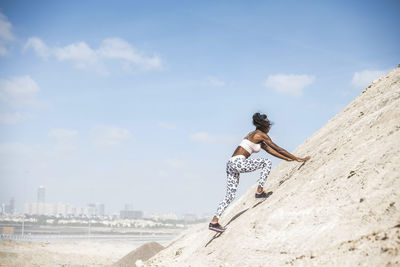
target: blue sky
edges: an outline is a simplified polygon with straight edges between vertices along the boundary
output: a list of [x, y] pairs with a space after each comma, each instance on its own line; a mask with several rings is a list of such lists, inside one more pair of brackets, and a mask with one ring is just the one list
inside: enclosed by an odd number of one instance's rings
[[[399, 1], [232, 1], [146, 1], [34, 1], [0, 1], [0, 204], [15, 196], [18, 211], [22, 211], [23, 203], [36, 200], [36, 189], [41, 185], [46, 186], [46, 199], [50, 202], [65, 202], [81, 206], [93, 202], [105, 203], [107, 212], [118, 212], [126, 202], [145, 212], [213, 213], [225, 192], [225, 165], [239, 141], [252, 129], [251, 115], [258, 111], [265, 113], [275, 123], [270, 133], [274, 141], [288, 150], [292, 150], [323, 125], [357, 96], [373, 80], [395, 68], [400, 61]], [[258, 173], [241, 175], [239, 195], [256, 182]], [[256, 157], [269, 155], [260, 152]]]

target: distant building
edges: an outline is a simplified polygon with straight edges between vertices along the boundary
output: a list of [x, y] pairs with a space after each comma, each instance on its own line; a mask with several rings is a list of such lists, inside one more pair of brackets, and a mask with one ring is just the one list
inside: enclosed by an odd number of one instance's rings
[[102, 203], [101, 203], [97, 205], [97, 215], [100, 216], [105, 216], [105, 205]]
[[44, 203], [45, 201], [45, 187], [43, 186], [39, 186], [38, 190], [37, 191], [37, 202], [40, 203]]
[[134, 204], [125, 204], [125, 206], [124, 210], [134, 210], [133, 205]]
[[32, 203], [25, 203], [24, 206], [24, 212], [25, 214], [34, 215], [44, 215], [53, 216], [57, 215], [57, 207], [55, 204], [49, 203], [38, 202], [34, 202]]
[[13, 198], [12, 197], [9, 203], [9, 211], [11, 214], [15, 213], [15, 199]]
[[123, 219], [138, 219], [143, 217], [143, 213], [142, 211], [138, 211], [133, 209], [133, 204], [125, 204], [125, 209], [120, 211], [120, 218]]
[[152, 219], [157, 221], [160, 220], [178, 220], [178, 218], [177, 214], [170, 212], [171, 213], [157, 214], [153, 214], [149, 217]]
[[88, 203], [89, 211], [91, 216], [99, 216], [101, 217], [105, 215], [105, 205], [103, 203], [99, 203], [93, 204], [95, 203], [90, 203], [89, 205]]
[[162, 215], [162, 218], [165, 220], [178, 220], [178, 218], [177, 214], [176, 214], [172, 212], [168, 213], [166, 213]]
[[68, 213], [68, 206], [70, 206], [69, 204], [58, 202], [60, 203], [54, 204], [55, 208], [54, 206], [54, 212], [56, 215], [57, 216], [63, 216], [65, 217]]
[[120, 212], [120, 218], [123, 219], [139, 219], [143, 217], [143, 213], [142, 211], [128, 210], [123, 210], [121, 211]]
[[[39, 186], [37, 190], [37, 202], [24, 203], [24, 213], [30, 215], [41, 215], [62, 217], [66, 217], [71, 216], [78, 217], [85, 216], [83, 217], [100, 216], [104, 216], [105, 210], [105, 205], [96, 203], [96, 204], [91, 203], [86, 206], [73, 206], [67, 203], [57, 202], [59, 203], [45, 203], [45, 186]], [[12, 198], [12, 205], [14, 208], [14, 201]]]
[[15, 212], [15, 199], [13, 198], [11, 198], [9, 202], [9, 204], [3, 204], [2, 207], [2, 212], [6, 214], [14, 214]]
[[85, 217], [93, 216], [95, 209], [89, 206], [82, 206], [78, 207], [65, 203], [60, 202], [56, 203], [31, 202], [33, 203], [24, 203], [24, 214], [35, 215], [60, 216], [62, 217], [73, 216], [87, 216]]
[[95, 216], [96, 214], [96, 204], [92, 203], [89, 203], [88, 205], [89, 209], [88, 212], [89, 210], [89, 215], [91, 216]]
[[68, 207], [67, 205], [67, 215], [72, 216], [74, 216], [76, 214], [77, 210], [77, 208], [73, 206], [69, 205]]

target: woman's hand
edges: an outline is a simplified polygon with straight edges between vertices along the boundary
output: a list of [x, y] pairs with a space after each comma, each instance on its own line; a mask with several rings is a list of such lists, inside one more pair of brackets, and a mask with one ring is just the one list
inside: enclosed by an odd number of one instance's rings
[[299, 162], [306, 162], [307, 161], [312, 157], [308, 156], [304, 158], [296, 158], [296, 161]]

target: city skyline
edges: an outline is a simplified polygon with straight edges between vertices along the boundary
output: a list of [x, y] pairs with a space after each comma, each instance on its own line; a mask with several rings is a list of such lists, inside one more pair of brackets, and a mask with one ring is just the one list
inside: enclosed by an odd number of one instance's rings
[[1, 203], [1, 210], [0, 214], [15, 214], [38, 215], [56, 216], [61, 215], [65, 217], [73, 215], [77, 217], [84, 215], [88, 217], [95, 216], [119, 216], [121, 218], [127, 218], [131, 219], [138, 218], [145, 218], [149, 217], [154, 218], [159, 218], [177, 220], [181, 217], [184, 218], [202, 218], [211, 214], [207, 213], [182, 213], [168, 212], [159, 214], [157, 213], [147, 211], [137, 210], [132, 203], [125, 203], [118, 212], [111, 213], [107, 213], [105, 207], [106, 207], [105, 203], [89, 203], [85, 205], [74, 206], [67, 202], [58, 201], [51, 203], [45, 201], [45, 187], [41, 184], [37, 189], [37, 200], [32, 202], [25, 202], [23, 205], [23, 210], [19, 210], [15, 209], [15, 199], [13, 196], [8, 203]]

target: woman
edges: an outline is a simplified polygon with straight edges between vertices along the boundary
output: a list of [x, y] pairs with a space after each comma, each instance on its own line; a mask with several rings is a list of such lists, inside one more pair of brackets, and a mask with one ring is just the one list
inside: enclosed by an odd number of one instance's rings
[[261, 148], [275, 157], [289, 161], [293, 161], [304, 162], [310, 159], [310, 157], [300, 158], [296, 157], [274, 143], [268, 135], [267, 135], [272, 124], [265, 114], [255, 113], [253, 116], [253, 123], [256, 128], [256, 130], [250, 133], [245, 137], [236, 149], [227, 164], [227, 190], [224, 200], [219, 205], [215, 215], [209, 225], [209, 229], [218, 232], [223, 232], [226, 228], [221, 226], [218, 221], [222, 213], [235, 197], [239, 179], [240, 173], [251, 172], [261, 168], [261, 174], [258, 183], [258, 187], [254, 197], [259, 198], [266, 198], [267, 195], [263, 188], [267, 178], [271, 170], [271, 161], [265, 158], [249, 159], [249, 156], [253, 153], [259, 152]]

